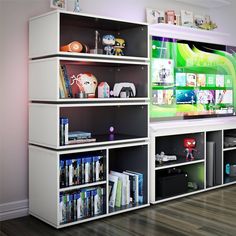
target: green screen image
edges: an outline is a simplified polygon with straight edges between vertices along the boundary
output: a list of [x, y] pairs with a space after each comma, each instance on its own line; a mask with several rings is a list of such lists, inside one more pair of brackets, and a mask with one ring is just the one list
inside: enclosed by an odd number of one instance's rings
[[150, 111], [150, 119], [156, 119], [191, 118], [233, 115], [235, 114], [236, 94], [235, 88], [236, 78], [236, 47], [230, 47], [223, 45], [218, 45], [187, 41], [157, 37], [152, 36], [152, 41], [151, 54], [151, 71], [150, 75], [151, 80], [150, 87], [151, 92]]

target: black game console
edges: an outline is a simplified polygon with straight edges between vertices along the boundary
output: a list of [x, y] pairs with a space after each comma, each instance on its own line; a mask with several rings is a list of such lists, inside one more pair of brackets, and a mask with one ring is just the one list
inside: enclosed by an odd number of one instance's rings
[[172, 173], [162, 176], [156, 176], [156, 197], [159, 198], [165, 198], [177, 195], [186, 193], [188, 190], [188, 177], [187, 173], [179, 171], [181, 172], [177, 173]]

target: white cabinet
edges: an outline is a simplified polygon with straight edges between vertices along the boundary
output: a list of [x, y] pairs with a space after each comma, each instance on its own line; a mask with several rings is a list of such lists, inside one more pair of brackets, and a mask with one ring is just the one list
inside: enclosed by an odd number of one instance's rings
[[[150, 202], [154, 204], [173, 199], [205, 191], [230, 184], [235, 184], [235, 176], [233, 168], [236, 164], [235, 151], [235, 147], [232, 142], [229, 147], [224, 137], [232, 137], [236, 136], [236, 119], [233, 117], [218, 118], [193, 120], [186, 120], [154, 123], [150, 125], [150, 135], [151, 139], [150, 154]], [[196, 143], [193, 148], [193, 153], [194, 159], [187, 158], [186, 154], [185, 139], [191, 140], [192, 138]], [[160, 159], [156, 160], [156, 155], [161, 153], [162, 151], [168, 156], [176, 155], [176, 160], [164, 159], [161, 163]], [[226, 171], [227, 166], [232, 168], [231, 173]]]
[[[148, 103], [149, 93], [149, 59], [147, 24], [143, 23], [129, 22], [78, 13], [70, 13], [62, 11], [53, 11], [31, 19], [29, 31], [29, 126], [29, 212], [33, 215], [57, 228], [63, 227], [147, 206], [149, 205], [149, 145], [148, 141], [149, 133]], [[91, 73], [97, 78], [97, 84], [107, 81], [112, 91], [116, 83], [132, 84], [135, 88], [135, 93], [128, 97], [112, 96], [105, 98], [98, 97], [98, 91], [95, 92], [93, 98], [81, 97], [76, 92], [71, 96], [61, 96], [61, 85], [63, 78], [60, 71], [62, 66], [66, 66], [68, 78], [84, 73]], [[110, 170], [120, 172], [128, 170], [142, 174], [142, 201], [138, 202], [128, 199], [127, 204], [120, 207], [109, 207], [110, 187], [109, 176]], [[61, 46], [65, 45], [73, 41], [79, 41], [93, 49], [95, 42], [95, 32], [99, 32], [100, 36], [111, 35], [124, 39], [126, 43], [123, 56], [101, 54], [66, 52], [60, 50]], [[78, 131], [90, 136], [80, 142], [61, 142], [61, 138]], [[67, 120], [66, 129], [62, 131], [65, 125], [61, 123], [62, 118]], [[82, 198], [85, 199], [81, 209], [77, 207]], [[98, 164], [98, 160], [102, 160], [102, 164]], [[82, 178], [81, 183], [78, 178]]]

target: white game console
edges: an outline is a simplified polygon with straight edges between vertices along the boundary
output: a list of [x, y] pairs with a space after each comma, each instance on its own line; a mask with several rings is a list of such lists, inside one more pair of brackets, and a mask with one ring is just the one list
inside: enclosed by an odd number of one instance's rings
[[132, 83], [127, 82], [123, 82], [121, 83], [115, 83], [113, 90], [113, 93], [114, 97], [119, 97], [124, 98], [135, 97], [136, 95], [136, 89], [134, 84]]

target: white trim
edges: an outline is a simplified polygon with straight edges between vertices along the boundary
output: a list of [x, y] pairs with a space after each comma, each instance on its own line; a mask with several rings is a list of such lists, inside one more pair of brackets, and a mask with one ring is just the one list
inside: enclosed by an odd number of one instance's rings
[[0, 221], [16, 218], [28, 215], [28, 207], [29, 203], [28, 199], [25, 199], [25, 200], [9, 202], [7, 203], [0, 204]]

